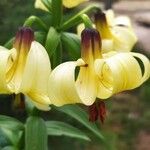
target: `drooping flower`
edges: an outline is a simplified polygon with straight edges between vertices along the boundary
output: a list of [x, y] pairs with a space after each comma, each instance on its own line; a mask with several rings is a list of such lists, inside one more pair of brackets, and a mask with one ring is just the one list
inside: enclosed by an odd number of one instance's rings
[[[49, 79], [49, 96], [53, 104], [57, 106], [61, 106], [65, 104], [78, 103], [82, 103], [86, 105], [92, 105], [97, 98], [104, 99], [108, 98], [114, 94], [126, 90], [133, 89], [141, 85], [145, 81], [149, 78], [150, 74], [150, 63], [148, 59], [143, 55], [138, 53], [126, 52], [127, 53], [119, 52], [112, 52], [104, 54], [101, 53], [101, 41], [100, 36], [98, 31], [94, 29], [85, 29], [82, 33], [82, 41], [81, 58], [76, 61], [71, 61], [63, 63], [56, 67], [52, 72]], [[143, 63], [144, 70], [143, 74], [137, 58]], [[77, 75], [76, 68], [80, 69]]]
[[[96, 28], [100, 33], [103, 40], [103, 51], [106, 52], [114, 50], [115, 51], [127, 51], [125, 52], [131, 51], [133, 47], [137, 41], [137, 38], [132, 27], [130, 19], [126, 16], [122, 16], [114, 17], [114, 12], [111, 10], [109, 10], [105, 12], [104, 13], [100, 12], [95, 15], [95, 22]], [[113, 46], [108, 46], [110, 47], [106, 46], [109, 44]], [[111, 49], [108, 49], [110, 48], [111, 47]]]
[[37, 108], [44, 110], [48, 110], [49, 108], [50, 100], [48, 96], [47, 85], [47, 81], [50, 74], [51, 68], [49, 58], [47, 53], [44, 47], [39, 43], [35, 41], [34, 40], [34, 32], [29, 28], [22, 28], [17, 32], [13, 48], [9, 50], [1, 46], [0, 49], [0, 84], [0, 93], [3, 94], [9, 94], [16, 93], [14, 94], [22, 93], [30, 97]]
[[[130, 19], [126, 16], [122, 16], [114, 17], [114, 13], [113, 10], [107, 10], [106, 12], [102, 13], [103, 12], [98, 12], [95, 16], [95, 24], [93, 24], [93, 28], [95, 28], [100, 32], [102, 40], [102, 53], [105, 53], [111, 51], [123, 51], [121, 52], [127, 51], [127, 52], [131, 51], [133, 47], [137, 41], [137, 38], [132, 27]], [[77, 31], [78, 35], [81, 35], [82, 30], [85, 28], [84, 24], [80, 24], [77, 28]]]
[[[62, 0], [64, 6], [68, 8], [71, 8], [76, 6], [84, 2], [89, 1], [87, 0]], [[35, 8], [38, 8], [43, 10], [48, 11], [48, 10], [43, 3], [42, 0], [35, 0]]]

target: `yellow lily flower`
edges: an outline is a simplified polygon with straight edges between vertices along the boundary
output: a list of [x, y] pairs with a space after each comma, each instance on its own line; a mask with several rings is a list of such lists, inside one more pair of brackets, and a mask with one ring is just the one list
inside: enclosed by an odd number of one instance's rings
[[[89, 1], [87, 0], [62, 0], [64, 6], [68, 8], [71, 8], [76, 6], [84, 2]], [[35, 4], [35, 8], [42, 9], [43, 10], [48, 11], [48, 10], [43, 3], [42, 0], [36, 0], [34, 6]]]
[[[107, 10], [106, 12], [102, 13], [101, 12], [95, 15], [95, 24], [93, 24], [93, 28], [95, 28], [100, 32], [102, 39], [102, 53], [105, 53], [111, 51], [131, 51], [133, 47], [137, 41], [137, 38], [133, 30], [130, 19], [126, 16], [119, 16], [115, 18], [114, 16], [114, 12], [111, 10]], [[82, 31], [84, 30], [85, 26], [84, 24], [80, 24], [77, 28], [77, 33], [80, 37]]]
[[[131, 51], [133, 47], [137, 41], [137, 38], [135, 34], [131, 25], [130, 19], [126, 16], [120, 16], [115, 18], [112, 10], [105, 11], [107, 12], [101, 13], [101, 12], [96, 14], [95, 17], [95, 22], [96, 28], [100, 33], [103, 40], [103, 51], [106, 52], [114, 50], [115, 51], [127, 51], [125, 52]], [[107, 49], [108, 48], [107, 44], [110, 44], [111, 49]], [[106, 48], [105, 47], [106, 44]]]
[[0, 93], [3, 94], [9, 94], [16, 93], [14, 94], [22, 93], [30, 97], [37, 108], [44, 110], [48, 110], [49, 108], [50, 100], [48, 96], [47, 85], [47, 81], [50, 74], [51, 68], [50, 64], [49, 57], [44, 47], [39, 43], [35, 41], [34, 40], [34, 35], [33, 31], [29, 28], [22, 28], [17, 32], [13, 48], [9, 50], [1, 46], [0, 49], [0, 59], [1, 57], [0, 64]]
[[[97, 98], [106, 99], [116, 93], [126, 90], [133, 89], [141, 85], [145, 81], [149, 78], [150, 74], [150, 63], [148, 59], [143, 55], [138, 53], [126, 52], [127, 53], [112, 52], [104, 54], [101, 53], [101, 41], [100, 36], [98, 31], [94, 29], [85, 29], [82, 33], [82, 39], [81, 58], [76, 61], [71, 61], [63, 63], [56, 67], [52, 72], [49, 79], [48, 87], [49, 91], [48, 93], [52, 103], [57, 106], [61, 106], [65, 104], [78, 103], [82, 103], [86, 105], [92, 105]], [[142, 70], [136, 58], [140, 59], [143, 64], [144, 68], [144, 73], [142, 73]], [[78, 75], [76, 73], [76, 68], [80, 68]]]

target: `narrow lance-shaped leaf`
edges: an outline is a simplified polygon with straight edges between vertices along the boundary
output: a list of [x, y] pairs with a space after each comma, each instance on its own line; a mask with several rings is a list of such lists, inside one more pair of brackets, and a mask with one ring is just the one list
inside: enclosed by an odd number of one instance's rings
[[7, 146], [1, 149], [2, 150], [19, 150], [19, 149], [13, 146]]
[[55, 51], [60, 41], [60, 36], [58, 32], [56, 31], [54, 27], [50, 27], [49, 31], [48, 32], [45, 44], [45, 47], [49, 55], [50, 58]]
[[85, 111], [78, 106], [76, 105], [65, 105], [65, 106], [57, 108], [55, 108], [59, 111], [63, 112], [77, 120], [90, 130], [98, 137], [103, 141], [104, 141], [104, 138], [102, 134], [101, 133], [101, 132], [94, 123], [89, 122], [88, 117]]
[[60, 41], [56, 49], [51, 58], [52, 62], [51, 60], [52, 66], [52, 68], [54, 68], [58, 65], [62, 63], [62, 42]]
[[52, 11], [51, 0], [42, 0], [42, 2], [47, 9], [51, 12]]
[[45, 44], [46, 34], [47, 33], [43, 32], [38, 31], [34, 33], [35, 35], [35, 40], [42, 44], [43, 46]]
[[93, 4], [89, 6], [82, 10], [78, 13], [63, 23], [61, 27], [59, 27], [63, 30], [67, 30], [67, 29], [72, 27], [82, 22], [81, 15], [87, 13], [94, 11], [101, 8], [99, 7], [101, 6]]
[[0, 115], [0, 128], [6, 128], [12, 130], [23, 130], [24, 129], [24, 125], [18, 120], [14, 118], [8, 116]]
[[74, 138], [82, 139], [83, 140], [90, 141], [89, 137], [77, 128], [74, 127], [66, 123], [59, 121], [47, 121], [46, 123], [48, 135], [57, 136], [62, 136], [62, 135]]
[[18, 145], [22, 135], [24, 128], [23, 122], [22, 124], [19, 120], [18, 120], [14, 118], [8, 116], [0, 115], [0, 134], [2, 134], [9, 143], [16, 146], [17, 145]]
[[42, 118], [34, 116], [32, 116], [27, 119], [25, 134], [25, 150], [47, 150], [47, 135], [46, 126], [44, 120]]
[[1, 130], [4, 134], [8, 141], [14, 146], [18, 146], [19, 143], [23, 134], [23, 131], [18, 131], [16, 128], [16, 131], [5, 128], [2, 128]]
[[81, 44], [79, 36], [76, 35], [76, 34], [64, 32], [65, 33], [62, 33], [61, 37], [64, 51], [68, 51], [67, 52], [72, 60], [75, 60], [79, 58], [80, 56], [80, 48], [81, 50], [80, 45]]

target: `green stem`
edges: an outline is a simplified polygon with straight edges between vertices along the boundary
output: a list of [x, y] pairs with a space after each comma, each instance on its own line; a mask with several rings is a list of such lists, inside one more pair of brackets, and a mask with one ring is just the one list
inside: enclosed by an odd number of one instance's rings
[[55, 51], [53, 55], [52, 56], [52, 68], [54, 68], [61, 63], [62, 63], [62, 46], [61, 42], [60, 42]]
[[92, 11], [96, 9], [96, 10], [99, 9], [100, 9], [100, 7], [96, 5], [92, 5], [90, 6], [89, 6], [84, 9], [71, 18], [65, 22], [63, 24], [60, 29], [63, 30], [65, 30], [71, 27], [76, 25], [77, 24], [81, 22], [81, 15]]
[[53, 23], [54, 28], [55, 27], [59, 27], [61, 24], [63, 13], [63, 11], [62, 0], [52, 0], [52, 9]]
[[44, 5], [49, 11], [51, 14], [52, 10], [51, 3], [47, 0], [42, 0], [42, 2]]
[[35, 23], [37, 23], [43, 30], [47, 31], [48, 29], [48, 27], [46, 25], [39, 17], [35, 16], [29, 16], [31, 17], [27, 18], [23, 26], [26, 27], [30, 27]]
[[93, 28], [93, 24], [89, 17], [85, 14], [82, 14], [81, 16], [81, 20], [82, 19], [84, 24], [86, 28]]
[[9, 49], [12, 48], [14, 40], [14, 37], [12, 38], [4, 44], [4, 48], [5, 47]]

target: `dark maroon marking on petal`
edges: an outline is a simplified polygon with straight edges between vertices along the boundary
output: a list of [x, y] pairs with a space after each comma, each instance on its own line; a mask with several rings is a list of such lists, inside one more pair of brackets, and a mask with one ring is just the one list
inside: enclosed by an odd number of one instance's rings
[[104, 102], [102, 101], [98, 101], [97, 103], [98, 111], [98, 115], [101, 122], [102, 123], [104, 123], [104, 121], [106, 117], [106, 107]]
[[98, 112], [97, 107], [95, 102], [93, 105], [92, 103], [92, 105], [88, 107], [89, 113], [89, 121], [93, 122], [97, 121], [98, 117]]
[[99, 32], [95, 29], [89, 29], [87, 28], [83, 30], [81, 34], [81, 43], [82, 47], [81, 51], [81, 55], [83, 59], [88, 57], [88, 53], [91, 53], [88, 51], [92, 51], [93, 55], [94, 58], [95, 56], [98, 52], [96, 52], [101, 50], [101, 38]]
[[106, 24], [107, 24], [106, 16], [105, 13], [101, 12], [99, 12], [95, 14], [94, 19], [95, 17], [95, 22], [100, 22]]
[[91, 29], [87, 29], [87, 28], [83, 30], [81, 34], [81, 41], [82, 49], [88, 49], [90, 45], [91, 41]]
[[16, 48], [18, 50], [22, 48], [23, 46], [23, 48], [28, 50], [29, 49], [30, 49], [31, 44], [34, 39], [34, 33], [32, 29], [27, 27], [22, 27], [22, 29], [21, 27], [17, 33], [16, 32], [16, 37], [14, 43], [14, 48]]
[[91, 43], [92, 47], [93, 55], [95, 53], [95, 51], [100, 50], [101, 50], [101, 44], [102, 46], [101, 39], [99, 32], [95, 29], [92, 31], [92, 37], [91, 41], [92, 45]]

